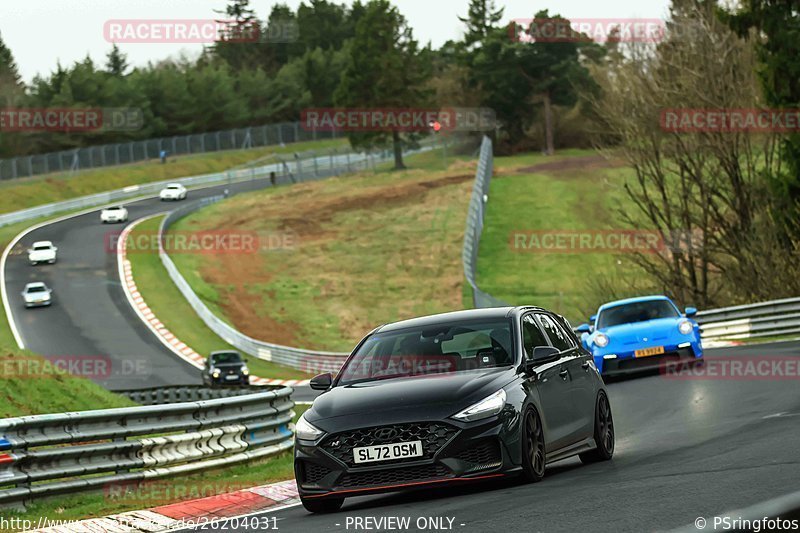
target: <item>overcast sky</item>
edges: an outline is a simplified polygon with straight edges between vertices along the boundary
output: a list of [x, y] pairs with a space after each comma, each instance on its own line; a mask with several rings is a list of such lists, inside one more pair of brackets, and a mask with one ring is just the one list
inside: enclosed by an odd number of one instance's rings
[[[218, 17], [213, 10], [225, 8], [226, 0], [28, 0], [22, 1], [0, 0], [0, 36], [11, 49], [24, 80], [28, 83], [37, 73], [47, 74], [55, 68], [57, 61], [67, 66], [89, 54], [96, 62], [102, 63], [111, 45], [104, 37], [103, 28], [106, 21], [112, 19], [202, 19]], [[528, 18], [542, 8], [569, 18], [601, 18], [605, 19], [648, 18], [666, 17], [669, 0], [553, 0], [548, 2], [525, 0], [504, 0], [496, 3], [505, 6], [505, 19]], [[413, 28], [415, 36], [424, 43], [431, 41], [435, 47], [462, 34], [463, 26], [457, 17], [466, 15], [468, 0], [394, 0]], [[120, 44], [132, 65], [141, 65], [184, 53], [195, 54], [203, 47], [199, 44], [148, 44]], [[251, 4], [260, 18], [265, 19], [275, 3], [285, 3], [296, 9], [301, 0], [253, 0]]]

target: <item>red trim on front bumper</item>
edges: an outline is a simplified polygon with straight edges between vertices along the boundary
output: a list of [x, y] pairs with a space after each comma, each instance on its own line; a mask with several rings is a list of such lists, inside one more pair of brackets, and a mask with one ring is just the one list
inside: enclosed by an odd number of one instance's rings
[[470, 481], [501, 477], [505, 477], [505, 473], [498, 473], [489, 475], [472, 477], [466, 478], [460, 477], [436, 480], [424, 481], [391, 485], [374, 486], [365, 488], [341, 490], [333, 491], [323, 494], [312, 495], [304, 496], [304, 498], [313, 498], [334, 496], [343, 494], [384, 490], [423, 485], [432, 485], [441, 483], [460, 482], [466, 482]]

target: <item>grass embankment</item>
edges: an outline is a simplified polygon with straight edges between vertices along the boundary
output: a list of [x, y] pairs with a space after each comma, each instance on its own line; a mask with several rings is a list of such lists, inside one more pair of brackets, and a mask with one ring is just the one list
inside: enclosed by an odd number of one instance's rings
[[380, 323], [418, 315], [463, 308], [460, 254], [466, 213], [476, 162], [462, 157], [448, 157], [449, 168], [444, 171], [442, 153], [435, 151], [406, 158], [410, 169], [394, 173], [383, 167], [375, 171], [239, 195], [200, 211], [178, 222], [172, 231], [236, 231], [257, 233], [265, 244], [260, 253], [232, 255], [176, 254], [173, 258], [190, 284], [211, 309], [244, 333], [263, 340], [307, 348], [349, 351], [361, 336]]
[[535, 304], [557, 311], [575, 322], [582, 322], [602, 301], [595, 284], [600, 277], [624, 291], [627, 284], [637, 277], [637, 269], [631, 260], [630, 254], [583, 250], [573, 248], [554, 253], [532, 246], [529, 239], [524, 246], [514, 242], [514, 235], [531, 231], [542, 232], [553, 230], [569, 235], [593, 235], [597, 232], [625, 230], [619, 223], [616, 210], [627, 207], [634, 210], [623, 188], [625, 181], [633, 176], [632, 171], [617, 161], [606, 161], [592, 151], [573, 151], [562, 153], [552, 159], [513, 157], [496, 159], [496, 176], [491, 184], [484, 228], [478, 259], [478, 285], [485, 291], [512, 304]]
[[[236, 229], [271, 234], [291, 234], [294, 243], [284, 249], [237, 257], [180, 254], [177, 265], [210, 307], [240, 330], [261, 339], [309, 348], [347, 350], [374, 325], [413, 316], [468, 307], [470, 294], [462, 280], [460, 258], [466, 212], [476, 161], [450, 157], [448, 170], [444, 170], [440, 150], [409, 158], [410, 170], [392, 173], [384, 166], [377, 172], [238, 196], [186, 218], [174, 227], [184, 231]], [[630, 255], [597, 251], [546, 253], [514, 248], [511, 237], [514, 232], [555, 230], [614, 231], [620, 228], [614, 210], [628, 203], [622, 185], [631, 172], [618, 161], [608, 161], [589, 150], [566, 150], [550, 158], [537, 153], [497, 158], [478, 264], [478, 283], [484, 290], [514, 304], [537, 304], [557, 311], [579, 322], [603, 297], [593, 284], [599, 276], [624, 288], [636, 272]]]
[[[209, 329], [194, 311], [167, 274], [158, 255], [158, 250], [151, 246], [138, 248], [132, 244], [141, 238], [143, 242], [153, 242], [152, 237], [156, 235], [163, 217], [158, 216], [138, 224], [128, 237], [128, 258], [138, 290], [153, 312], [159, 319], [176, 337], [202, 355], [206, 355], [212, 351], [233, 348]], [[257, 376], [278, 379], [304, 379], [309, 375], [297, 370], [258, 359], [254, 357], [248, 357], [248, 366], [252, 374]], [[173, 251], [172, 256], [176, 261], [178, 256], [183, 255], [180, 251]]]
[[121, 188], [128, 186], [223, 171], [257, 159], [263, 159], [261, 164], [269, 164], [270, 160], [265, 157], [271, 154], [285, 154], [310, 150], [324, 150], [348, 146], [346, 139], [334, 139], [290, 144], [283, 147], [275, 146], [170, 157], [168, 164], [162, 164], [157, 160], [118, 166], [86, 170], [73, 175], [69, 173], [53, 174], [4, 181], [0, 186], [0, 213], [5, 213], [39, 205]]

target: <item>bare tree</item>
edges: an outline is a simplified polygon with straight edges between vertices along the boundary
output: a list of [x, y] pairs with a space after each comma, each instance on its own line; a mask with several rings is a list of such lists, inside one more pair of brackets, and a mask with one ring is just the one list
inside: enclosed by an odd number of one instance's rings
[[762, 276], [771, 275], [778, 258], [796, 257], [797, 243], [773, 249], [764, 244], [779, 245], [770, 213], [771, 200], [764, 175], [777, 169], [777, 134], [728, 131], [670, 131], [662, 121], [671, 110], [723, 110], [757, 108], [763, 103], [756, 74], [757, 61], [751, 41], [737, 36], [716, 17], [712, 3], [676, 2], [664, 41], [654, 45], [639, 44], [627, 46], [621, 53], [611, 54], [608, 63], [592, 69], [592, 75], [602, 89], [600, 97], [589, 97], [604, 135], [620, 140], [622, 152], [636, 174], [625, 186], [635, 210], [618, 212], [620, 222], [633, 227], [658, 230], [667, 246], [657, 254], [637, 254], [633, 260], [656, 282], [681, 302], [704, 306], [745, 300], [754, 296], [785, 294], [791, 275], [765, 281]]

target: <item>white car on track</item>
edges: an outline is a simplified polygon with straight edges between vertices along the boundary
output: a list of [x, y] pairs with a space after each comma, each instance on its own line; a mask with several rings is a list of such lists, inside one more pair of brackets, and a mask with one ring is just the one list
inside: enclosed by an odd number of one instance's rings
[[117, 206], [113, 206], [102, 210], [100, 214], [100, 218], [102, 223], [109, 223], [126, 222], [128, 219], [128, 210], [123, 206], [119, 205]]
[[182, 184], [178, 183], [170, 183], [172, 184], [167, 184], [165, 188], [160, 191], [160, 199], [163, 201], [171, 200], [174, 201], [182, 200], [186, 199], [188, 192], [186, 188]]
[[22, 294], [26, 308], [48, 306], [52, 304], [52, 290], [46, 286], [43, 282], [33, 282], [27, 284], [22, 292]]
[[45, 263], [54, 264], [57, 259], [57, 249], [51, 241], [38, 241], [33, 243], [32, 247], [28, 249], [28, 258], [31, 265], [36, 265], [40, 263]]

